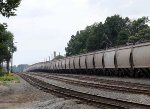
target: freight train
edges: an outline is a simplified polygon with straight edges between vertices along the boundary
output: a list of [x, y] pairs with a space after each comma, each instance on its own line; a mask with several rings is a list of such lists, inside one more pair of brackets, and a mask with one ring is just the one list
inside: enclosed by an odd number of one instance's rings
[[120, 76], [139, 77], [150, 77], [150, 42], [146, 42], [148, 43], [136, 44], [138, 45], [132, 45], [121, 47], [104, 50], [94, 52], [72, 56], [57, 60], [55, 60], [47, 62], [42, 62], [34, 64], [29, 67], [24, 71], [27, 72], [36, 71], [40, 72], [59, 73], [64, 73], [89, 74], [93, 74], [111, 76]]

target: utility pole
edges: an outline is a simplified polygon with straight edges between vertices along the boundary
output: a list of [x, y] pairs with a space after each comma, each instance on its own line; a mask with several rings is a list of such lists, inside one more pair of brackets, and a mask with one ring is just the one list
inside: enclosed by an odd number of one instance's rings
[[50, 60], [50, 55], [49, 57], [49, 62]]
[[[11, 62], [11, 74], [13, 71], [13, 52], [12, 50], [11, 57], [12, 55]], [[17, 43], [19, 42], [15, 42], [13, 43]]]
[[13, 71], [13, 54], [12, 52], [11, 64], [11, 74]]
[[56, 56], [56, 51], [54, 51], [54, 59]]

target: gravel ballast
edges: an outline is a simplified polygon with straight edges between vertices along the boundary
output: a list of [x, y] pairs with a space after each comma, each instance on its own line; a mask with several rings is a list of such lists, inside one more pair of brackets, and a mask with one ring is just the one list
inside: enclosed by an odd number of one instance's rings
[[20, 82], [11, 82], [6, 85], [0, 85], [0, 109], [98, 109], [96, 108], [82, 103], [77, 100], [70, 99], [66, 99], [57, 97], [56, 96], [49, 93], [44, 92], [32, 86], [25, 81], [19, 77], [20, 78]]
[[137, 103], [146, 104], [150, 105], [150, 97], [148, 95], [138, 94], [134, 94], [128, 93], [118, 92], [106, 90], [103, 89], [99, 90], [95, 88], [91, 88], [93, 89], [86, 87], [78, 86], [67, 84], [64, 82], [59, 81], [51, 79], [44, 78], [39, 76], [32, 76], [35, 77], [46, 82], [51, 84], [54, 85], [66, 88], [77, 91], [87, 93], [94, 95], [96, 95], [109, 98], [121, 100], [131, 102]]
[[[99, 79], [111, 80], [116, 81], [120, 81], [127, 82], [136, 83], [150, 85], [150, 83], [149, 79], [145, 78], [133, 78], [123, 77], [119, 77], [105, 76], [97, 76], [93, 75], [87, 76], [89, 75], [85, 75], [79, 74], [81, 75], [71, 74], [63, 74], [64, 76], [62, 77], [67, 78], [71, 79], [69, 78], [71, 77], [65, 77], [65, 75], [81, 76], [82, 78], [82, 76], [88, 78], [93, 78], [93, 80], [96, 79], [98, 80]], [[43, 72], [37, 72], [37, 74], [40, 73], [45, 73]], [[32, 74], [33, 73], [34, 75], [34, 72], [30, 73]], [[54, 72], [53, 75], [55, 75]], [[59, 75], [60, 74], [56, 75], [59, 76]]]

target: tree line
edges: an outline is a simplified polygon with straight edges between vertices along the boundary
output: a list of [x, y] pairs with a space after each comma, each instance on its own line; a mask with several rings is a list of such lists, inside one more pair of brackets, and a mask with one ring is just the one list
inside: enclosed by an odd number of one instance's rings
[[94, 51], [96, 50], [105, 49], [118, 46], [127, 45], [131, 43], [133, 44], [142, 42], [143, 41], [150, 40], [150, 29], [149, 24], [148, 26], [149, 21], [148, 17], [143, 17], [133, 20], [127, 17], [124, 18], [119, 15], [115, 15], [113, 16], [107, 17], [104, 23], [100, 22], [99, 23], [95, 23], [92, 25], [88, 26], [83, 30], [77, 31], [76, 35], [72, 35], [71, 38], [67, 44], [67, 47], [65, 48], [67, 56]]
[[[6, 23], [0, 23], [0, 69], [2, 69], [2, 65], [4, 61], [5, 62], [7, 63], [7, 69], [9, 72], [9, 66], [10, 60], [12, 56], [12, 55], [16, 50], [16, 48], [13, 41], [14, 41], [14, 36], [11, 32], [7, 30], [7, 26], [8, 27]], [[9, 18], [10, 16], [14, 16], [16, 15], [15, 13], [16, 9], [19, 5], [21, 1], [22, 0], [0, 0], [0, 14], [1, 16]]]

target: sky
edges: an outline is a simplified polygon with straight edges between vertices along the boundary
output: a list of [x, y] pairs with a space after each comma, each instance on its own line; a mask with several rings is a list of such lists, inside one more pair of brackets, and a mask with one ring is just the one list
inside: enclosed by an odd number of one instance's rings
[[75, 34], [79, 30], [83, 30], [86, 26], [91, 25], [96, 22], [104, 22], [107, 16], [111, 16], [117, 14], [121, 15], [123, 17], [128, 17], [132, 19], [136, 19], [143, 16], [150, 16], [150, 8], [149, 3], [150, 5], [150, 0], [22, 0], [22, 1], [16, 12], [17, 16], [13, 17], [7, 18], [0, 16], [0, 23], [4, 22], [8, 24], [8, 30], [12, 32], [14, 35], [15, 40], [14, 41], [18, 51], [14, 53], [13, 58], [13, 65], [24, 64], [32, 64], [43, 61], [47, 59], [48, 61], [49, 55], [53, 59], [53, 53], [55, 50], [58, 55], [59, 51], [61, 55], [65, 55], [65, 48], [72, 35]]

